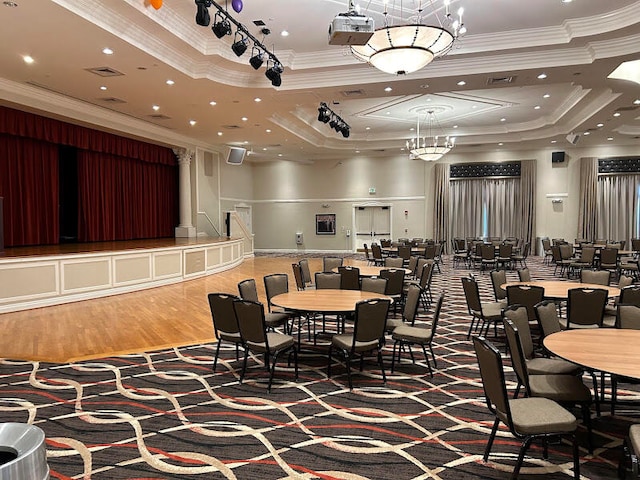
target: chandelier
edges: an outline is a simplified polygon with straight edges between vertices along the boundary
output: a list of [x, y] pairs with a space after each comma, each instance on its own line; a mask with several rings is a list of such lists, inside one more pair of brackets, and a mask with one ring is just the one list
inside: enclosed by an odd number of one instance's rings
[[416, 136], [406, 142], [406, 146], [410, 153], [410, 159], [421, 159], [425, 161], [437, 161], [450, 151], [455, 145], [455, 137], [434, 135], [432, 133], [434, 127], [441, 130], [440, 126], [435, 117], [434, 110], [427, 111], [427, 135], [421, 138], [420, 135], [420, 119], [418, 116], [416, 131]]
[[[384, 1], [384, 26], [377, 29], [365, 45], [351, 45], [351, 52], [357, 58], [368, 63], [386, 73], [401, 75], [411, 73], [421, 69], [437, 57], [443, 56], [450, 51], [455, 40], [466, 32], [466, 28], [462, 22], [463, 8], [458, 8], [458, 17], [455, 21], [450, 11], [451, 0], [444, 0], [444, 18], [440, 17], [434, 5], [434, 0], [427, 0], [433, 10], [432, 14], [437, 20], [437, 25], [427, 25], [422, 23], [423, 12], [422, 1], [418, 1], [418, 7], [412, 19], [415, 23], [392, 25], [390, 19], [387, 0]], [[403, 13], [402, 0], [400, 0], [400, 19]], [[395, 0], [392, 7], [395, 9]]]

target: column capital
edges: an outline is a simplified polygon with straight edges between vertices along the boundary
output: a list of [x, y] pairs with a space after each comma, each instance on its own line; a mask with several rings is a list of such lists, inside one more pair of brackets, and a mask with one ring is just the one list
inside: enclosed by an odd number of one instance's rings
[[174, 153], [178, 159], [178, 164], [185, 164], [189, 165], [192, 159], [195, 155], [195, 151], [188, 149], [179, 147], [181, 148], [174, 148], [172, 149]]

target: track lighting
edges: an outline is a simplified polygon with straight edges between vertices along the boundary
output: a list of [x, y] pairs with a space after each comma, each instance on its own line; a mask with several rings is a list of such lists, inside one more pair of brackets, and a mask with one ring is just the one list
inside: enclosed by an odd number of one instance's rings
[[[232, 17], [228, 11], [213, 0], [194, 0], [197, 8], [196, 17], [196, 24], [207, 27], [211, 22], [208, 10], [207, 9], [212, 6], [217, 10], [214, 17], [212, 30], [216, 37], [220, 39], [227, 35], [232, 35], [232, 23], [236, 28], [234, 36], [234, 41], [231, 46], [232, 51], [239, 57], [245, 53], [248, 47], [249, 41], [253, 42], [252, 55], [249, 60], [250, 65], [257, 71], [263, 65], [266, 56], [267, 64], [267, 68], [265, 75], [271, 82], [273, 86], [277, 87], [281, 86], [282, 82], [281, 74], [284, 72], [284, 67], [275, 54], [271, 52], [253, 35], [249, 32], [247, 28]], [[261, 29], [262, 35], [267, 35], [271, 32], [266, 28]]]
[[[254, 46], [252, 50], [252, 56], [249, 61], [250, 65], [256, 70], [257, 70], [262, 66], [264, 59], [264, 57], [261, 51], [259, 50]], [[255, 54], [253, 53], [256, 52]]]
[[231, 47], [233, 52], [239, 57], [243, 55], [247, 49], [247, 39], [242, 36], [241, 33], [239, 36], [238, 32], [236, 32], [234, 39], [240, 36], [240, 39], [233, 42], [232, 47]]
[[318, 108], [318, 121], [325, 123], [328, 123], [329, 127], [336, 131], [337, 133], [341, 133], [344, 138], [348, 138], [350, 135], [350, 127], [341, 117], [331, 110], [325, 102], [321, 102]]

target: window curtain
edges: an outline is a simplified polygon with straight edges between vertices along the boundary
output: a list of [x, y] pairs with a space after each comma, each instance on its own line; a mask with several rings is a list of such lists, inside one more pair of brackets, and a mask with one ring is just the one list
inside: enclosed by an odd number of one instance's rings
[[483, 232], [483, 185], [484, 183], [482, 179], [465, 179], [450, 181], [450, 232], [454, 238], [462, 238], [482, 236]]
[[578, 230], [577, 237], [592, 240], [596, 238], [600, 235], [597, 228], [598, 219], [597, 209], [598, 173], [598, 162], [597, 158], [582, 158], [580, 161], [580, 178]]
[[50, 143], [0, 134], [0, 196], [4, 198], [4, 239], [6, 247], [58, 243], [59, 231], [58, 192], [58, 147]]
[[437, 241], [445, 241], [445, 252], [447, 247], [446, 241], [450, 239], [449, 211], [450, 191], [450, 177], [449, 173], [450, 169], [449, 164], [436, 163], [434, 167], [435, 182], [434, 199], [434, 239]]
[[484, 180], [484, 202], [486, 206], [487, 224], [488, 229], [487, 234], [492, 237], [504, 238], [517, 235], [516, 225], [519, 220], [516, 213], [520, 198], [519, 189], [520, 191], [519, 179], [515, 178], [500, 178], [498, 179], [490, 179]]
[[123, 157], [83, 150], [79, 150], [78, 155], [79, 204], [78, 209], [78, 240], [82, 242], [172, 237], [178, 220], [178, 182], [177, 167], [138, 161]]
[[627, 246], [631, 246], [631, 239], [637, 236], [636, 228], [638, 213], [638, 190], [640, 186], [640, 175], [600, 175], [597, 181], [597, 189], [596, 230], [598, 238], [606, 238], [611, 242], [625, 240]]
[[520, 214], [516, 215], [514, 229], [518, 238], [522, 238], [524, 242], [532, 245], [536, 228], [536, 199], [537, 177], [537, 165], [535, 160], [525, 160], [520, 162], [521, 166], [519, 206], [518, 210]]

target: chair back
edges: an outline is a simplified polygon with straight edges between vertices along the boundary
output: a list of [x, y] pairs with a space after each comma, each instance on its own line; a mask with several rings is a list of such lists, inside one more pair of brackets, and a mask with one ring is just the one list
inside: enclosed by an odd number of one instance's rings
[[557, 306], [553, 300], [545, 300], [535, 305], [534, 308], [540, 329], [543, 338], [551, 334], [562, 330], [558, 315]]
[[420, 288], [424, 290], [429, 288], [431, 284], [432, 276], [433, 278], [434, 265], [433, 261], [427, 261], [423, 265], [421, 273], [419, 282]]
[[408, 323], [412, 326], [414, 326], [419, 302], [421, 293], [421, 288], [415, 285], [410, 285], [407, 290], [403, 312], [403, 320]]
[[559, 247], [562, 260], [567, 260], [571, 258], [573, 254], [573, 249], [572, 245], [565, 243], [566, 244], [561, 244]]
[[341, 277], [340, 288], [346, 290], [360, 290], [360, 272], [359, 268], [351, 266], [342, 266], [338, 268], [338, 272]]
[[222, 335], [233, 335], [239, 333], [239, 329], [233, 306], [234, 300], [240, 300], [237, 296], [225, 293], [208, 293], [208, 300], [216, 337], [219, 341]]
[[271, 274], [263, 277], [269, 312], [271, 312], [272, 306], [271, 300], [274, 296], [285, 293], [288, 293], [289, 289], [288, 286], [288, 275], [284, 273], [278, 273], [274, 274]]
[[525, 357], [522, 346], [522, 341], [518, 327], [510, 320], [505, 317], [504, 320], [504, 325], [508, 348], [511, 360], [512, 367], [520, 384], [524, 386], [528, 395], [530, 390], [529, 385], [529, 380]]
[[507, 287], [507, 295], [508, 305], [521, 305], [526, 308], [528, 321], [535, 321], [536, 319], [534, 308], [535, 305], [544, 300], [544, 288], [540, 286], [522, 285], [511, 285]]
[[381, 247], [386, 248], [392, 247], [391, 246], [391, 240], [387, 239], [381, 239], [380, 242]]
[[385, 267], [396, 268], [403, 268], [404, 262], [403, 258], [397, 257], [386, 257], [384, 261], [384, 265]]
[[385, 269], [380, 271], [380, 276], [387, 279], [387, 287], [385, 293], [387, 295], [400, 295], [403, 293], [404, 281], [405, 272], [404, 269]]
[[411, 256], [411, 248], [413, 248], [409, 245], [398, 246], [398, 257], [408, 262]]
[[580, 262], [582, 263], [586, 263], [590, 265], [594, 263], [596, 249], [594, 247], [590, 246], [583, 246], [581, 250]]
[[343, 265], [343, 258], [337, 257], [328, 256], [323, 258], [323, 272], [332, 272], [334, 268], [337, 269]]
[[473, 343], [481, 376], [487, 405], [490, 411], [497, 415], [511, 430], [512, 426], [511, 415], [507, 391], [503, 364], [500, 353], [494, 345], [483, 337], [473, 336]]
[[640, 252], [640, 238], [632, 238], [631, 241], [631, 248], [633, 252]]
[[306, 286], [303, 277], [302, 270], [299, 264], [297, 263], [293, 263], [292, 268], [296, 285], [298, 291], [304, 290]]
[[619, 300], [619, 304], [633, 305], [640, 306], [640, 284], [633, 284], [635, 285], [630, 285], [621, 289]]
[[390, 305], [389, 299], [370, 299], [356, 303], [353, 337], [352, 352], [369, 350], [380, 345], [384, 340], [386, 325], [386, 321]]
[[521, 346], [522, 348], [522, 356], [526, 359], [530, 359], [534, 357], [534, 344], [532, 339], [527, 310], [526, 307], [519, 305], [511, 305], [504, 311], [503, 318], [509, 320], [518, 328]]
[[425, 246], [424, 257], [427, 259], [434, 259], [436, 255], [436, 248], [435, 244], [429, 244]]
[[259, 302], [256, 284], [255, 279], [247, 279], [238, 283], [238, 288], [240, 297], [244, 300], [256, 302]]
[[418, 261], [420, 257], [416, 256], [411, 256], [407, 265], [407, 269], [411, 271], [411, 274], [410, 274], [413, 278], [417, 278], [417, 269]]
[[616, 328], [629, 329], [640, 330], [640, 306], [636, 305], [619, 304], [617, 308], [616, 323]]
[[382, 251], [380, 245], [374, 243], [374, 244], [371, 245], [371, 250], [373, 260], [382, 261], [382, 258], [383, 260]]
[[601, 327], [608, 295], [608, 291], [604, 289], [575, 288], [568, 291], [567, 312], [567, 327], [570, 328], [572, 324], [585, 326], [596, 326]]
[[527, 259], [530, 252], [530, 248], [531, 246], [529, 242], [528, 242], [526, 243], [525, 243], [521, 254], [523, 259]]
[[605, 238], [596, 238], [594, 241], [595, 244], [598, 245], [606, 245], [608, 242], [609, 241]]
[[365, 242], [363, 245], [363, 249], [365, 254], [365, 257], [368, 262], [372, 261], [372, 258], [371, 258], [368, 246]]
[[341, 274], [333, 272], [315, 272], [315, 281], [316, 289], [340, 289], [341, 283]]
[[469, 313], [473, 315], [482, 313], [482, 307], [477, 282], [475, 278], [469, 277], [462, 277], [461, 279], [466, 302], [468, 307]]
[[583, 269], [580, 274], [581, 283], [586, 283], [609, 286], [610, 282], [611, 272], [606, 270], [602, 270], [596, 271]]
[[528, 282], [532, 280], [531, 277], [529, 268], [524, 268], [517, 270], [518, 276], [520, 282]]
[[504, 258], [510, 258], [512, 254], [513, 250], [513, 244], [508, 243], [504, 243], [499, 245], [499, 254], [498, 254], [501, 259]]
[[312, 279], [310, 271], [309, 264], [307, 259], [301, 259], [298, 263], [300, 266], [302, 273], [303, 280], [306, 286], [312, 284]]
[[505, 299], [507, 295], [507, 293], [505, 289], [500, 286], [507, 283], [506, 274], [506, 270], [494, 270], [490, 272], [491, 278], [494, 294], [496, 301], [499, 301]]
[[244, 343], [249, 349], [259, 352], [268, 352], [268, 337], [266, 333], [266, 329], [264, 311], [264, 307], [261, 303], [244, 300], [234, 300], [233, 305], [234, 311], [236, 316], [241, 337]]
[[633, 284], [633, 277], [631, 277], [624, 275], [620, 275], [619, 279], [618, 280], [618, 288], [622, 289], [627, 287]]
[[561, 262], [562, 258], [560, 247], [559, 245], [554, 245], [552, 246], [551, 247], [552, 259], [554, 263], [556, 263]]
[[494, 260], [495, 258], [495, 247], [491, 244], [483, 244], [481, 248], [481, 252], [482, 260]]
[[455, 238], [453, 239], [454, 247], [454, 252], [459, 253], [467, 252], [466, 251], [466, 243], [464, 238]]
[[431, 339], [435, 336], [441, 310], [445, 295], [444, 290], [439, 296], [436, 305], [431, 324]]
[[387, 282], [387, 278], [375, 277], [363, 277], [361, 280], [361, 290], [363, 291], [376, 293], [384, 295], [386, 290]]
[[612, 268], [617, 266], [617, 262], [618, 254], [617, 256], [618, 249], [614, 248], [603, 248], [600, 252], [600, 264], [602, 268]]
[[550, 250], [551, 248], [551, 242], [549, 238], [547, 237], [543, 238], [542, 239], [542, 245], [543, 249], [545, 252]]

